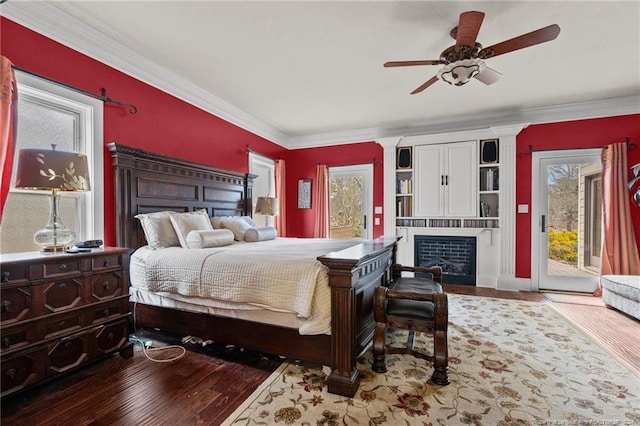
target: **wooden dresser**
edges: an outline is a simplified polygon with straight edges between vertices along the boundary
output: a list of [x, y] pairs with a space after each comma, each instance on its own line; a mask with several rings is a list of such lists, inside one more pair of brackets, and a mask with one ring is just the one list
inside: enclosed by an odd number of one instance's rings
[[107, 356], [115, 352], [126, 358], [133, 356], [133, 347], [129, 340], [128, 318], [130, 314], [128, 295], [128, 274], [129, 248], [105, 248], [77, 254], [32, 252], [1, 255], [0, 276], [0, 337], [1, 397], [8, 396], [81, 367], [87, 363]]

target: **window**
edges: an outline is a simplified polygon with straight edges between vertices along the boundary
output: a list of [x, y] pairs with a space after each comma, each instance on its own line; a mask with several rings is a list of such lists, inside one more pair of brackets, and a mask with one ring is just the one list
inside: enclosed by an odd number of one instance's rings
[[61, 218], [66, 227], [75, 230], [77, 240], [94, 239], [102, 239], [104, 230], [103, 207], [104, 190], [103, 185], [103, 105], [101, 101], [82, 94], [76, 91], [20, 71], [16, 71], [18, 86], [18, 112], [17, 137], [12, 180], [12, 187], [7, 199], [0, 232], [0, 252], [5, 253], [31, 251], [38, 250], [38, 246], [33, 242], [33, 235], [49, 221], [49, 194], [45, 192], [19, 190], [13, 187], [17, 165], [18, 151], [23, 148], [50, 148], [54, 143], [57, 150], [78, 152], [87, 155], [90, 169], [91, 192], [82, 193], [63, 193], [61, 199]]

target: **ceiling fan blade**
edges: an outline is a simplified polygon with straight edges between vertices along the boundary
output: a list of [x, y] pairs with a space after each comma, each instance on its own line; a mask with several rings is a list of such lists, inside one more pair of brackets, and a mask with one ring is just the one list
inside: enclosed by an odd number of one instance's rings
[[456, 36], [456, 46], [457, 50], [461, 46], [474, 47], [483, 19], [485, 15], [483, 12], [473, 11], [466, 12], [463, 12], [460, 16]]
[[478, 57], [482, 59], [493, 57], [542, 43], [553, 40], [557, 37], [560, 32], [560, 27], [556, 24], [551, 25], [528, 33], [502, 42], [485, 48], [478, 53]]
[[397, 67], [406, 66], [427, 65], [435, 65], [444, 64], [445, 62], [441, 60], [415, 60], [413, 61], [392, 61], [384, 63], [384, 67]]
[[476, 75], [475, 78], [485, 84], [488, 85], [492, 84], [496, 82], [501, 78], [502, 74], [499, 72], [489, 67], [485, 67], [483, 71]]
[[437, 81], [438, 81], [438, 77], [436, 75], [429, 80], [411, 92], [411, 94], [415, 94], [419, 93], [423, 91], [427, 88], [433, 84]]

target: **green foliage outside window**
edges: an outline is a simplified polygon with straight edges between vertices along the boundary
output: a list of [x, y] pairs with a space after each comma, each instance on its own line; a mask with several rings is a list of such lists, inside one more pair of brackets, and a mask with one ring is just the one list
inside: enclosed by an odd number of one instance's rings
[[548, 258], [565, 263], [574, 264], [577, 260], [578, 234], [577, 229], [571, 230], [564, 230], [558, 231], [552, 228], [548, 228], [549, 250]]

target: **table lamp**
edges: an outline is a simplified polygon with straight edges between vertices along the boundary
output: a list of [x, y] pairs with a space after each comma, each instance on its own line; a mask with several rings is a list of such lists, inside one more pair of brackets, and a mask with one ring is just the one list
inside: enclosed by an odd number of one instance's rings
[[260, 214], [265, 216], [265, 226], [268, 226], [268, 216], [273, 216], [278, 215], [279, 211], [279, 203], [276, 197], [258, 197], [255, 213]]
[[19, 154], [15, 187], [30, 190], [41, 190], [50, 191], [50, 215], [48, 224], [34, 235], [34, 242], [39, 245], [42, 251], [51, 252], [62, 251], [73, 244], [75, 237], [74, 231], [66, 228], [60, 218], [59, 205], [61, 191], [74, 192], [90, 190], [88, 162], [85, 155], [72, 152], [57, 151], [52, 143], [52, 149], [20, 149]]

